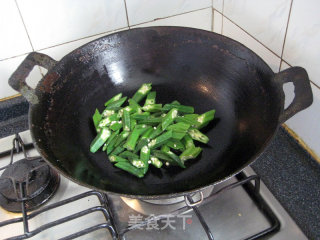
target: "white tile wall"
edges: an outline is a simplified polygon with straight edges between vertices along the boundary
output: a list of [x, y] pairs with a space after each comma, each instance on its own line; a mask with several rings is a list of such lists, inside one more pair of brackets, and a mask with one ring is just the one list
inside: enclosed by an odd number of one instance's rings
[[231, 19], [231, 20], [235, 22], [241, 27], [268, 47], [273, 51], [279, 56], [281, 56], [282, 47], [285, 34], [286, 25], [288, 18], [291, 0], [224, 0], [224, 15]]
[[220, 13], [215, 10], [213, 12], [213, 31], [220, 34], [222, 33], [222, 31], [223, 17], [221, 13]]
[[171, 17], [150, 22], [134, 26], [137, 27], [158, 26], [179, 26], [197, 28], [209, 31], [211, 31], [212, 10], [211, 8], [207, 8], [205, 9], [196, 11]]
[[56, 60], [59, 60], [66, 55], [77, 48], [89, 42], [104, 36], [107, 35], [120, 31], [126, 30], [129, 28], [125, 28], [105, 33], [97, 35], [79, 40], [71, 42], [57, 46], [49, 48], [39, 51], [40, 52], [48, 55]]
[[0, 0], [0, 31], [1, 35], [0, 48], [0, 60], [11, 57], [16, 56], [32, 51], [32, 47], [31, 46], [25, 29], [17, 7], [14, 0]]
[[30, 37], [35, 50], [38, 50], [66, 42], [113, 30], [125, 27], [127, 27], [127, 23], [125, 9], [123, 0], [89, 0], [91, 1], [83, 0], [17, 0], [18, 5], [22, 15]]
[[[0, 61], [0, 83], [1, 85], [0, 90], [0, 94], [1, 98], [9, 97], [18, 93], [9, 86], [8, 81], [9, 78], [12, 74], [17, 68], [27, 55], [23, 55], [21, 56], [12, 58], [4, 61]], [[28, 77], [27, 82], [31, 87], [35, 87], [38, 82], [42, 77], [42, 76], [38, 67], [35, 67]]]
[[[292, 118], [285, 122], [288, 126], [290, 128], [320, 157], [320, 146], [319, 142], [320, 136], [320, 125], [319, 127], [320, 119], [320, 89], [313, 84], [311, 84], [313, 95], [313, 103], [310, 107], [305, 110], [298, 113]], [[291, 88], [286, 91], [286, 97], [293, 98], [294, 96], [293, 89]], [[286, 64], [282, 64], [281, 69], [282, 71], [290, 66]]]
[[319, 66], [320, 56], [320, 17], [319, 13], [320, 5], [320, 1], [316, 0], [302, 1], [304, 0], [294, 0], [293, 2], [289, 25], [285, 44], [284, 53], [284, 59], [292, 65], [300, 65], [306, 68], [308, 72], [310, 79], [320, 86], [320, 70]]
[[225, 0], [213, 0], [213, 5], [212, 7], [221, 13], [223, 13], [223, 1]]
[[128, 12], [128, 16], [130, 25], [134, 25], [154, 20], [158, 18], [162, 18], [195, 10], [208, 7], [211, 7], [212, 1], [210, 0], [160, 0], [126, 0], [126, 3]]
[[224, 17], [223, 20], [223, 35], [227, 36], [238, 41], [255, 52], [257, 54], [271, 67], [274, 72], [278, 72], [280, 65], [280, 58], [275, 55], [265, 47], [253, 38], [240, 28]]

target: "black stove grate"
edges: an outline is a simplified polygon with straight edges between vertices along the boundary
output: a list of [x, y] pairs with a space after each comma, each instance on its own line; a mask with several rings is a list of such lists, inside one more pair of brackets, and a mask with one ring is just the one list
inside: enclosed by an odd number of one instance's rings
[[[214, 235], [202, 215], [198, 209], [200, 205], [209, 203], [215, 199], [218, 195], [235, 188], [242, 186], [264, 215], [269, 222], [271, 227], [257, 233], [245, 239], [248, 240], [252, 240], [264, 238], [280, 230], [280, 221], [266, 202], [265, 202], [260, 193], [260, 179], [258, 175], [247, 176], [242, 172], [235, 177], [239, 180], [224, 187], [218, 191], [205, 198], [200, 202], [195, 203], [190, 195], [185, 196], [186, 205], [185, 206], [167, 214], [156, 216], [138, 224], [132, 225], [123, 229], [118, 226], [114, 220], [112, 210], [113, 210], [109, 200], [108, 195], [95, 191], [89, 191], [55, 203], [45, 206], [38, 210], [31, 212], [25, 209], [26, 200], [22, 198], [20, 202], [22, 209], [22, 217], [12, 219], [0, 222], [0, 228], [8, 225], [23, 222], [24, 234], [12, 237], [7, 239], [28, 239], [48, 229], [76, 219], [94, 212], [101, 212], [105, 218], [105, 222], [82, 230], [62, 238], [64, 240], [70, 240], [90, 233], [102, 229], [107, 229], [111, 235], [113, 239], [125, 239], [126, 233], [148, 224], [153, 221], [159, 221], [168, 217], [168, 215], [173, 216], [177, 215], [182, 212], [190, 210], [194, 211], [207, 235], [209, 240], [214, 240]], [[31, 231], [29, 229], [29, 221], [40, 214], [53, 209], [90, 196], [95, 196], [99, 201], [100, 205], [89, 208], [73, 214], [45, 224]], [[11, 152], [19, 152], [24, 146], [23, 144], [20, 146], [15, 146]], [[25, 190], [20, 183], [20, 195], [23, 196]], [[5, 153], [0, 153], [1, 157], [5, 156]]]

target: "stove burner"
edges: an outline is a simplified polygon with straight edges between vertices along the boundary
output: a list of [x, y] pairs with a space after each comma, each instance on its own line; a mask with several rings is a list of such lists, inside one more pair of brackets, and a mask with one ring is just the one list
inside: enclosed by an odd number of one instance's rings
[[[136, 211], [145, 215], [149, 215], [153, 214], [158, 215], [162, 215], [160, 214], [171, 212], [175, 210], [183, 207], [186, 206], [185, 198], [183, 197], [170, 198], [166, 199], [146, 200], [141, 200], [130, 198], [121, 197], [124, 203], [125, 203], [131, 208]], [[211, 186], [206, 188], [202, 191], [204, 198], [208, 197], [213, 191], [214, 188], [215, 187]], [[196, 193], [192, 195], [194, 201], [199, 201], [200, 197], [200, 195]]]
[[8, 166], [0, 177], [0, 206], [6, 210], [12, 212], [22, 212], [22, 201], [24, 201], [26, 210], [34, 210], [46, 202], [54, 194], [58, 187], [60, 182], [60, 178], [58, 174], [46, 164], [41, 157], [35, 157], [31, 158], [26, 158], [18, 161]]

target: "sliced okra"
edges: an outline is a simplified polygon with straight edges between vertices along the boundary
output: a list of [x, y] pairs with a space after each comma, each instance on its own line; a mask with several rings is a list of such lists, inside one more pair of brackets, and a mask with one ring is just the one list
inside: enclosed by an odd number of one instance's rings
[[98, 134], [92, 142], [90, 146], [90, 151], [93, 153], [95, 153], [107, 140], [111, 135], [111, 131], [107, 128], [103, 128]]
[[106, 107], [110, 105], [112, 103], [120, 99], [121, 99], [122, 95], [122, 93], [120, 93], [114, 96], [106, 102], [105, 102], [104, 106]]
[[140, 88], [137, 91], [132, 98], [132, 99], [138, 103], [150, 92], [152, 88], [152, 84], [150, 83], [145, 83], [143, 84], [142, 84]]
[[206, 144], [207, 142], [208, 144], [209, 139], [206, 135], [199, 131], [198, 129], [193, 128], [188, 130], [188, 134], [189, 134], [191, 138], [197, 141], [199, 141]]

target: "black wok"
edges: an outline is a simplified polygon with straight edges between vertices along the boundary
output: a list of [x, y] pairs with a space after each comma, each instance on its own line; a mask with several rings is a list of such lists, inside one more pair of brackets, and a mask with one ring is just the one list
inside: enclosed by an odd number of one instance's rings
[[[71, 52], [58, 62], [43, 54], [30, 53], [9, 80], [9, 84], [30, 102], [29, 120], [30, 128], [34, 142], [39, 152], [47, 162], [61, 173], [80, 184], [103, 191], [116, 193], [125, 196], [139, 198], [151, 198], [174, 197], [188, 192], [197, 191], [207, 186], [223, 181], [237, 173], [254, 161], [271, 140], [280, 124], [312, 104], [312, 92], [306, 71], [299, 67], [294, 67], [279, 73], [275, 74], [264, 61], [253, 52], [241, 44], [231, 39], [214, 33], [196, 29], [176, 27], [153, 27], [136, 29], [120, 32], [97, 39]], [[139, 179], [123, 171], [112, 166], [104, 152], [93, 154], [89, 152], [89, 145], [95, 135], [91, 117], [96, 107], [102, 110], [105, 100], [120, 92], [130, 97], [140, 85], [146, 82], [152, 82], [159, 102], [165, 103], [177, 100], [186, 105], [193, 105], [198, 113], [216, 108], [216, 120], [204, 130], [211, 140], [199, 158], [188, 162], [186, 170], [175, 167], [164, 169], [151, 169], [143, 179]], [[25, 79], [35, 65], [39, 65], [48, 69], [47, 73], [34, 90], [27, 86]], [[295, 89], [295, 97], [291, 105], [284, 110], [284, 94], [282, 88], [285, 82], [293, 82]]]

